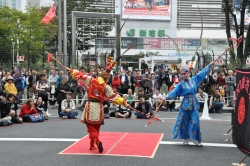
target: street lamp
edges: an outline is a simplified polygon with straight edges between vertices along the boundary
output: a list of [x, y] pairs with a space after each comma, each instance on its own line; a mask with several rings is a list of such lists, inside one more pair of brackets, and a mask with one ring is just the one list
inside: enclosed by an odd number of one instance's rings
[[14, 69], [14, 50], [15, 42], [12, 42], [12, 59], [13, 57], [12, 61], [13, 59], [12, 63], [13, 71]]
[[188, 43], [184, 42], [186, 43], [181, 43], [181, 45], [184, 45], [184, 55], [186, 55], [186, 45], [189, 45], [193, 43]]

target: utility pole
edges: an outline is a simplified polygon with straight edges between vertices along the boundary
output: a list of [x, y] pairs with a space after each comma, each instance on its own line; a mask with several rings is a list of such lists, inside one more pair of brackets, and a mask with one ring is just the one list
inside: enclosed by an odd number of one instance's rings
[[64, 61], [63, 65], [66, 66], [68, 65], [67, 50], [67, 0], [64, 0], [64, 4], [63, 17], [64, 18], [63, 21], [63, 31], [64, 29], [63, 34], [63, 51]]
[[[58, 0], [58, 54], [59, 60], [61, 63], [63, 59], [62, 54], [62, 4], [61, 0]], [[60, 70], [62, 69], [59, 65]]]

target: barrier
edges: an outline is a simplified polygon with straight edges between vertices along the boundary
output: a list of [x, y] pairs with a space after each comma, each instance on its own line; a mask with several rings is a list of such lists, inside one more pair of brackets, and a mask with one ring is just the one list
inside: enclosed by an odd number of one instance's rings
[[209, 120], [213, 118], [209, 117], [209, 115], [208, 102], [207, 104], [208, 99], [205, 99], [204, 104], [202, 117], [201, 115], [200, 119], [205, 120]]

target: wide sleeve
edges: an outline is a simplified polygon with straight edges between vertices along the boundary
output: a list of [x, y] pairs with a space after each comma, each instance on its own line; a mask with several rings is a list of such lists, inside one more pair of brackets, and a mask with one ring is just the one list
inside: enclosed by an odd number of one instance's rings
[[210, 63], [209, 65], [207, 65], [204, 69], [200, 71], [201, 72], [196, 75], [197, 76], [192, 77], [192, 80], [196, 82], [197, 85], [201, 83], [205, 78], [208, 73], [209, 73], [211, 67]]
[[168, 94], [167, 93], [166, 100], [172, 100], [176, 98], [176, 97], [181, 95], [181, 83], [177, 84], [175, 88]]
[[109, 100], [111, 102], [114, 104], [121, 105], [126, 105], [126, 102], [125, 101], [121, 96], [114, 92], [110, 86], [106, 85], [104, 89], [105, 93], [105, 95]]

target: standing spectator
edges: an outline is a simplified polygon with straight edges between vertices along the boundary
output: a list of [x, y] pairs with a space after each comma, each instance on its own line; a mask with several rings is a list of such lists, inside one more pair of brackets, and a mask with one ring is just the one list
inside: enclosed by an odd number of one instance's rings
[[56, 72], [57, 71], [53, 70], [52, 69], [51, 74], [48, 79], [48, 83], [51, 89], [51, 92], [50, 90], [52, 101], [51, 99], [50, 101], [51, 106], [52, 105], [56, 104], [55, 103], [53, 100], [56, 96], [56, 83], [58, 76], [57, 74], [56, 76]]
[[174, 82], [173, 81], [174, 75], [172, 74], [172, 70], [170, 69], [168, 69], [168, 74], [167, 75], [169, 79], [168, 84], [168, 89], [172, 86]]
[[143, 59], [141, 62], [141, 74], [143, 75], [145, 73], [145, 69], [149, 70], [148, 69], [148, 66]]
[[225, 80], [226, 78], [224, 71], [221, 71], [220, 74], [219, 78], [218, 76], [218, 81], [220, 88], [220, 93], [223, 95], [221, 96], [225, 96], [225, 92], [226, 84]]
[[165, 70], [166, 71], [168, 71], [169, 67], [167, 63], [168, 62], [164, 62], [163, 67]]
[[140, 71], [137, 71], [135, 78], [134, 76], [135, 87], [135, 91], [137, 99], [138, 99], [139, 92], [141, 87], [142, 80], [142, 76], [140, 75]]
[[150, 80], [151, 79], [149, 74], [146, 68], [145, 73], [142, 78], [142, 87], [143, 87], [146, 94], [149, 94], [149, 90]]
[[220, 89], [216, 88], [218, 89], [215, 89], [215, 94], [211, 96], [213, 97], [210, 98], [210, 107], [213, 111], [214, 114], [215, 112], [216, 109], [219, 110], [219, 113], [222, 113], [222, 111], [224, 104], [223, 105], [224, 100], [221, 94], [220, 93]]
[[228, 101], [227, 103], [229, 107], [234, 107], [234, 93], [235, 89], [236, 79], [233, 75], [233, 71], [231, 70], [229, 70], [228, 73], [228, 78], [227, 76], [225, 81], [226, 83], [226, 90], [225, 88], [226, 94]]
[[165, 96], [167, 94], [168, 90], [168, 86], [167, 86], [169, 83], [169, 78], [167, 74], [166, 73], [164, 68], [163, 67], [160, 74], [159, 75], [158, 81], [159, 80], [160, 93], [164, 95]]
[[66, 99], [66, 94], [68, 90], [69, 92], [70, 88], [70, 87], [67, 83], [67, 78], [66, 76], [62, 76], [62, 82], [58, 84], [57, 89], [58, 93], [57, 95], [58, 109], [58, 113], [59, 117], [62, 117], [61, 112], [61, 110], [62, 100]]
[[57, 78], [56, 83], [57, 87], [59, 83], [60, 84], [62, 81], [62, 77], [65, 76], [65, 79], [66, 77], [66, 81], [67, 83], [68, 79], [66, 75], [64, 75], [64, 72], [62, 70], [61, 72], [60, 70], [59, 75]]
[[210, 94], [210, 90], [212, 85], [213, 79], [213, 78], [210, 74], [209, 72], [204, 79], [201, 84], [202, 84], [203, 89], [206, 93]]
[[151, 95], [152, 96], [155, 94], [156, 90], [159, 90], [159, 84], [156, 78], [155, 79], [155, 74], [151, 74], [151, 78], [149, 82], [149, 92]]
[[32, 75], [29, 76], [28, 81], [29, 84], [28, 85], [29, 98], [32, 98], [34, 93], [35, 94], [37, 93], [36, 88], [36, 84], [39, 79], [40, 79], [39, 75], [37, 75], [37, 73], [36, 69], [33, 68], [32, 71]]
[[129, 64], [128, 66], [127, 62], [123, 62], [125, 63], [122, 65], [124, 71], [128, 70]]
[[158, 64], [156, 62], [153, 68], [153, 72], [156, 72], [154, 71], [159, 70]]
[[121, 88], [119, 92], [119, 93], [124, 94], [126, 94], [129, 87], [129, 81], [128, 76], [125, 72], [125, 70], [123, 70], [120, 76], [119, 75]]
[[180, 81], [180, 79], [177, 73], [175, 74], [174, 75], [173, 82], [176, 86]]
[[45, 108], [44, 108], [45, 110], [43, 111], [47, 111], [48, 107], [48, 99], [50, 95], [51, 94], [47, 91], [49, 91], [49, 87], [46, 80], [45, 74], [41, 74], [40, 76], [40, 80], [38, 81], [37, 82], [36, 89], [38, 92], [38, 97], [41, 97], [44, 102]]
[[61, 115], [63, 119], [70, 118], [68, 119], [72, 119], [77, 118], [75, 117], [79, 114], [77, 113], [79, 112], [75, 111], [75, 102], [71, 99], [72, 95], [72, 93], [73, 92], [69, 91], [68, 90], [66, 99], [63, 100], [61, 105], [61, 109], [62, 111], [60, 112], [60, 116]]
[[146, 101], [144, 96], [141, 96], [139, 99], [139, 103], [137, 107], [136, 106], [136, 110], [140, 111], [141, 112], [137, 112], [133, 113], [135, 114], [137, 118], [148, 119], [149, 119], [152, 114], [152, 112], [151, 105], [149, 101]]
[[133, 76], [131, 71], [128, 71], [128, 75], [127, 73], [128, 79], [128, 85], [129, 87], [127, 88], [132, 89], [132, 93], [134, 90], [134, 76]]
[[127, 103], [133, 107], [135, 106], [135, 97], [132, 93], [132, 89], [128, 89]]
[[221, 71], [223, 71], [225, 76], [229, 76], [228, 75], [227, 69], [225, 65], [222, 65], [221, 67]]
[[117, 73], [113, 73], [115, 74], [112, 80], [112, 88], [114, 92], [117, 92], [118, 87], [120, 86], [121, 87], [120, 85], [121, 83], [119, 76], [120, 75], [116, 72]]
[[38, 110], [37, 112], [34, 102], [34, 100], [32, 99], [28, 99], [24, 105], [23, 105], [19, 114], [19, 118], [20, 116], [23, 120], [23, 122], [30, 122], [30, 120], [29, 115], [36, 114], [38, 114]]
[[25, 87], [22, 87], [22, 83], [24, 80], [23, 76], [21, 75], [19, 69], [16, 69], [15, 72], [14, 76], [13, 74], [14, 83], [16, 87], [18, 94], [17, 99], [18, 97], [18, 104], [21, 103], [21, 97], [22, 99], [21, 93], [23, 92], [23, 88]]

